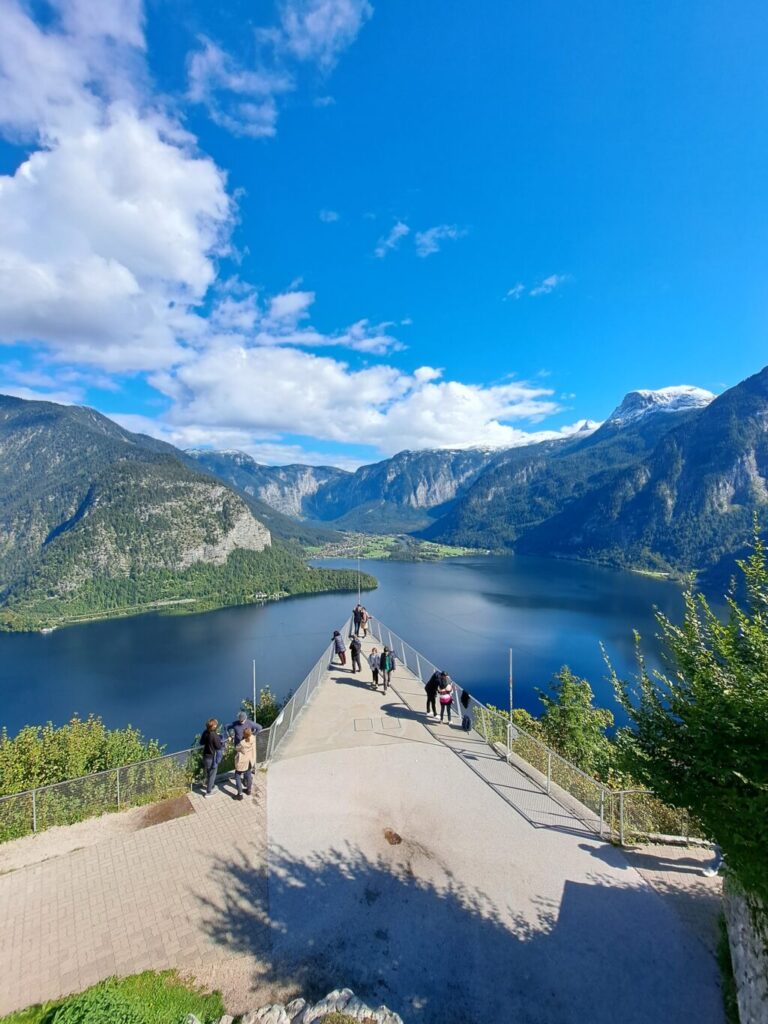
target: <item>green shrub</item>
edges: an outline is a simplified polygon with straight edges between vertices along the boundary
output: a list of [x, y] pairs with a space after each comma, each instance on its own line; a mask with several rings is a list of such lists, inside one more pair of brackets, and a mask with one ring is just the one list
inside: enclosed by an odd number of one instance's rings
[[33, 1006], [0, 1019], [0, 1024], [181, 1024], [188, 1013], [193, 1013], [204, 1024], [216, 1021], [226, 1012], [219, 992], [207, 993], [179, 979], [175, 971], [148, 972], [123, 978], [110, 978], [78, 994], [53, 1002]]

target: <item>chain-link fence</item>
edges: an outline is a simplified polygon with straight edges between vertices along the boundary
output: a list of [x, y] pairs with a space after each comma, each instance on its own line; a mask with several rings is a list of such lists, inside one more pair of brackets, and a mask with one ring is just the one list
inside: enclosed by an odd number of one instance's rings
[[198, 752], [193, 749], [162, 756], [0, 798], [0, 842], [47, 829], [57, 825], [69, 825], [87, 818], [176, 796], [188, 791], [198, 772]]
[[[608, 835], [624, 844], [643, 839], [686, 841], [703, 838], [702, 830], [685, 811], [667, 806], [652, 792], [639, 789], [617, 791], [582, 770], [541, 741], [510, 721], [509, 715], [484, 705], [469, 694], [463, 699], [464, 689], [454, 679], [454, 703], [457, 714], [469, 717], [471, 727], [501, 757], [523, 769], [530, 778], [599, 835]], [[378, 620], [371, 620], [371, 631], [378, 641], [388, 646], [408, 669], [424, 683], [437, 669], [432, 662]]]

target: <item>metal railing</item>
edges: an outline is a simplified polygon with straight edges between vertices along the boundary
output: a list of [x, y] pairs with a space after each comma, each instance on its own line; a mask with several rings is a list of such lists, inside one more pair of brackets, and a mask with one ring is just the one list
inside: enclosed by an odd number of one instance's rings
[[200, 761], [198, 749], [193, 748], [25, 791], [0, 797], [0, 842], [12, 839], [59, 825], [68, 825], [111, 811], [117, 811], [161, 800], [187, 792], [198, 773]]
[[[563, 804], [587, 826], [601, 836], [607, 835], [624, 845], [638, 839], [651, 839], [676, 842], [705, 841], [687, 812], [664, 804], [652, 791], [641, 789], [616, 790], [585, 772], [542, 741], [510, 721], [509, 716], [485, 705], [468, 694], [467, 707], [462, 704], [463, 688], [452, 678], [454, 686], [454, 706], [458, 716], [469, 715], [472, 727], [500, 757], [523, 768], [528, 776], [547, 793]], [[371, 632], [379, 642], [387, 645], [410, 671], [423, 683], [438, 669], [432, 662], [377, 619], [370, 621]]]
[[[276, 753], [286, 736], [291, 732], [304, 709], [312, 700], [333, 657], [333, 641], [326, 648], [296, 691], [283, 708], [270, 728], [265, 760], [270, 760]], [[350, 633], [351, 619], [349, 619], [340, 630], [342, 637], [346, 637]]]

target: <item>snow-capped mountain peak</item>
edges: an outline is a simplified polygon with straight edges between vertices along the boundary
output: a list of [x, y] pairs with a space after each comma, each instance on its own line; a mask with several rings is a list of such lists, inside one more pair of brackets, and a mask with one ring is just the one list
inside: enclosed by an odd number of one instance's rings
[[712, 392], [690, 385], [669, 386], [656, 390], [637, 390], [628, 393], [606, 422], [611, 425], [621, 427], [642, 417], [660, 412], [673, 413], [701, 408], [709, 404], [716, 397]]

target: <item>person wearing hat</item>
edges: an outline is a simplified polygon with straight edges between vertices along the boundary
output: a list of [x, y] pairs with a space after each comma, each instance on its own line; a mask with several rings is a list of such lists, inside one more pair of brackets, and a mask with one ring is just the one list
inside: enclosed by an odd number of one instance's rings
[[253, 736], [262, 730], [262, 726], [248, 718], [247, 714], [242, 710], [238, 715], [236, 720], [226, 727], [228, 735], [232, 738], [236, 747], [242, 741], [245, 730], [249, 728]]

